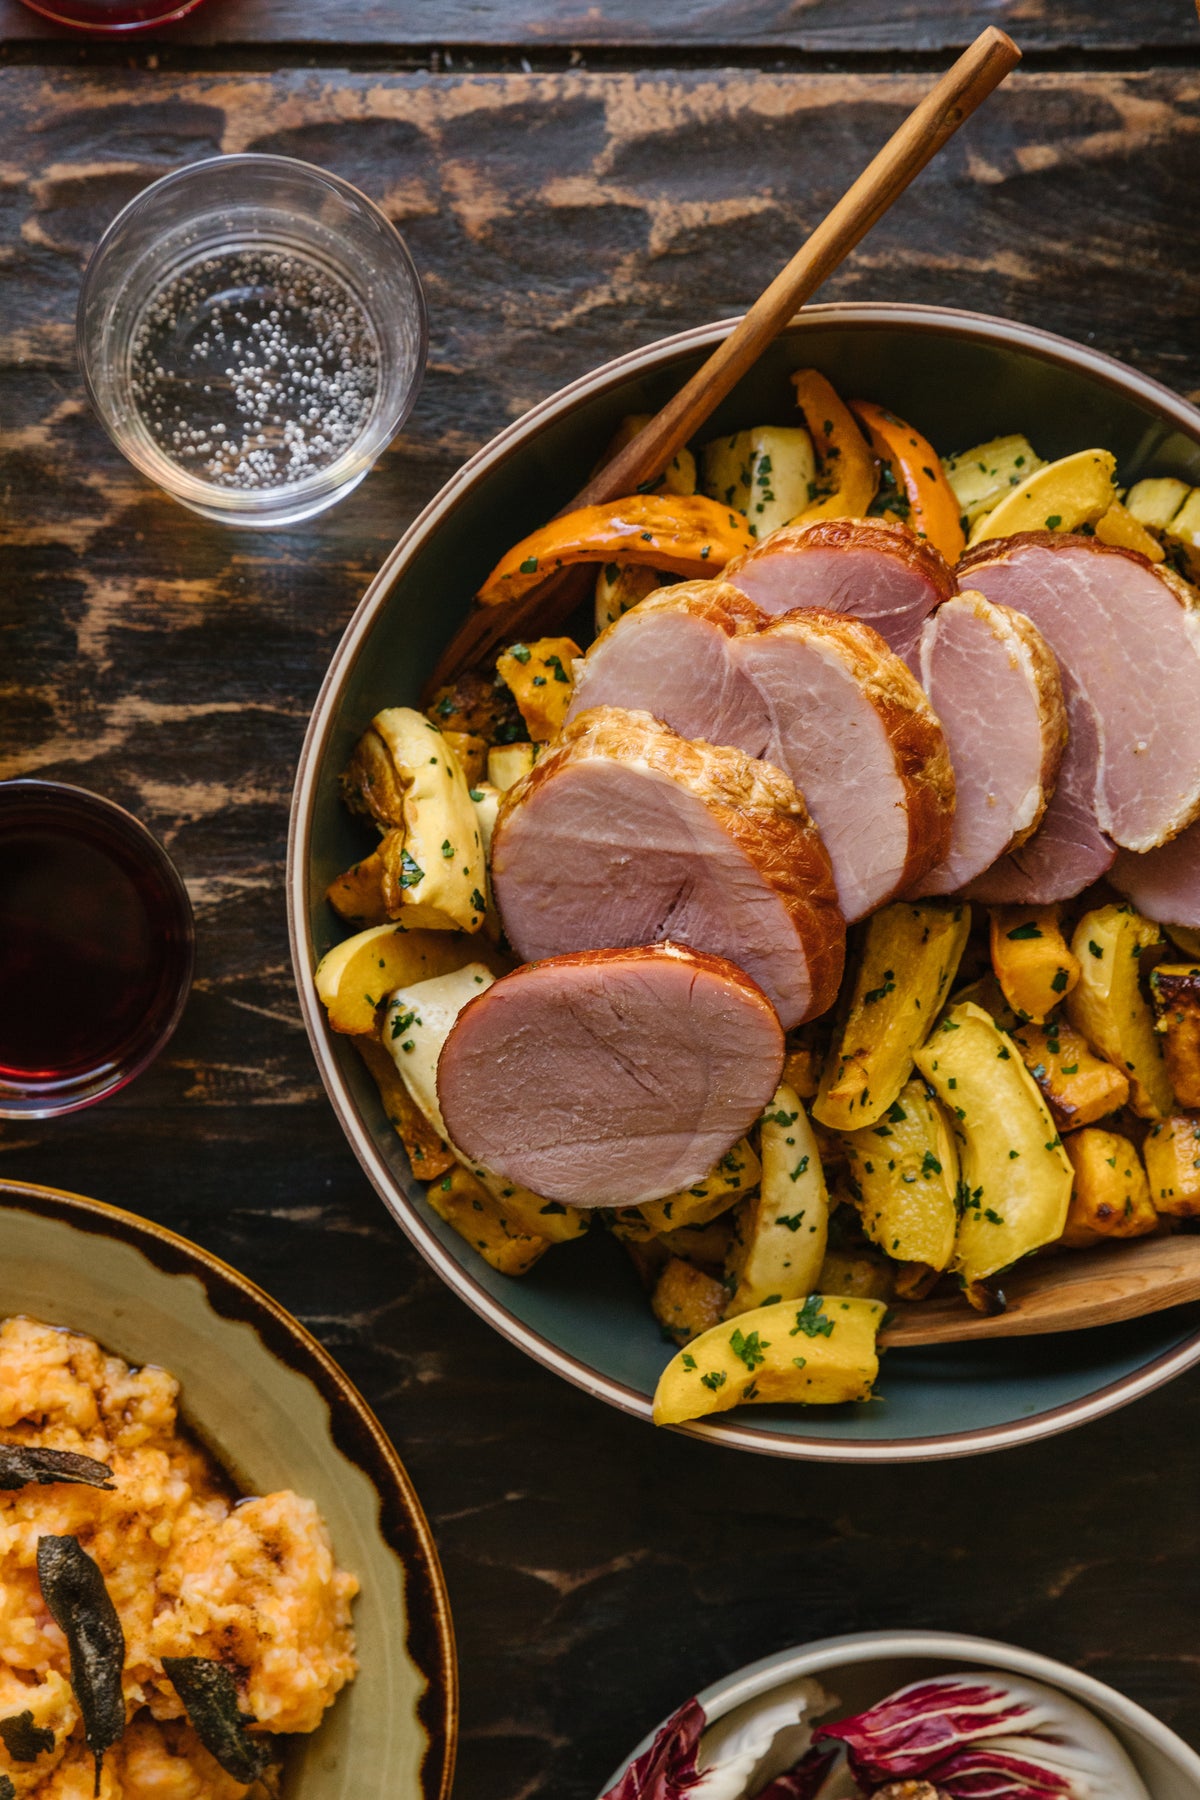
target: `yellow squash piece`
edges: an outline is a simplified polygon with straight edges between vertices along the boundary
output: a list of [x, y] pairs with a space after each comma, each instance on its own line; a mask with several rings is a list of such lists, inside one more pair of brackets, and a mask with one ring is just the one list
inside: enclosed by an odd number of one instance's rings
[[1119, 501], [1115, 501], [1095, 525], [1095, 535], [1098, 540], [1111, 546], [1135, 551], [1154, 563], [1164, 562], [1164, 552], [1157, 538]]
[[1152, 1126], [1143, 1144], [1143, 1154], [1152, 1203], [1159, 1214], [1181, 1218], [1200, 1218], [1200, 1113], [1186, 1112], [1172, 1115]]
[[382, 1042], [374, 1035], [356, 1035], [353, 1041], [375, 1082], [389, 1122], [399, 1137], [408, 1155], [414, 1176], [420, 1180], [431, 1180], [456, 1166], [457, 1159], [445, 1141], [429, 1122], [412, 1097]]
[[876, 1336], [886, 1310], [883, 1301], [813, 1294], [801, 1302], [785, 1301], [757, 1309], [707, 1331], [673, 1359], [661, 1375], [654, 1399], [654, 1421], [660, 1425], [679, 1424], [748, 1403], [797, 1402], [805, 1404], [837, 1404], [869, 1399], [878, 1371]]
[[1128, 492], [1125, 503], [1130, 514], [1145, 527], [1156, 532], [1166, 532], [1193, 491], [1186, 482], [1172, 478], [1147, 478], [1135, 484]]
[[894, 1101], [912, 1072], [913, 1054], [930, 1031], [955, 976], [970, 931], [971, 909], [963, 902], [893, 902], [873, 914], [861, 932], [861, 953], [852, 979], [843, 990], [845, 996], [813, 1108], [813, 1116], [826, 1127], [845, 1132], [877, 1121]]
[[347, 1034], [375, 1034], [376, 1010], [396, 987], [449, 973], [474, 961], [484, 960], [496, 975], [512, 968], [512, 962], [472, 935], [409, 928], [403, 923], [390, 922], [355, 934], [327, 952], [315, 971], [314, 982], [333, 1029]]
[[497, 563], [478, 593], [482, 605], [493, 605], [517, 598], [563, 567], [590, 562], [642, 565], [694, 579], [712, 577], [733, 558], [753, 545], [744, 517], [702, 496], [635, 494], [604, 505], [578, 508], [553, 520], [518, 543]]
[[802, 427], [789, 428], [764, 426], [722, 437], [704, 446], [702, 453], [702, 492], [746, 515], [752, 535], [761, 540], [778, 527], [791, 521], [811, 504], [811, 490], [817, 481], [817, 464], [810, 433]]
[[1080, 965], [1067, 944], [1060, 924], [1061, 910], [1058, 906], [1034, 907], [995, 907], [990, 913], [990, 943], [992, 964], [1007, 1002], [1019, 1017], [1042, 1023], [1079, 981]]
[[1200, 966], [1161, 963], [1153, 970], [1150, 977], [1151, 997], [1156, 1019], [1156, 1028], [1162, 1039], [1166, 1070], [1176, 1101], [1185, 1108], [1200, 1107]]
[[[695, 494], [697, 487], [697, 473], [695, 457], [689, 448], [685, 447], [678, 451], [659, 480], [651, 485], [651, 491], [682, 495]], [[610, 440], [597, 466], [597, 471], [606, 465], [640, 433], [653, 417], [651, 413], [636, 413], [625, 416]]]
[[959, 513], [969, 527], [981, 516], [994, 508], [1003, 497], [1044, 464], [1023, 434], [1011, 434], [982, 443], [943, 461], [943, 468], [958, 505]]
[[466, 1168], [457, 1166], [427, 1188], [427, 1197], [432, 1210], [448, 1224], [496, 1270], [510, 1276], [524, 1275], [550, 1247], [548, 1238], [528, 1234], [515, 1227], [499, 1204]]
[[818, 1286], [821, 1293], [830, 1296], [855, 1297], [891, 1301], [895, 1292], [895, 1269], [885, 1258], [871, 1254], [828, 1250], [821, 1269]]
[[972, 545], [1026, 531], [1077, 531], [1083, 525], [1094, 525], [1107, 512], [1116, 498], [1115, 481], [1116, 458], [1106, 449], [1085, 450], [1043, 465], [1021, 482], [976, 522], [968, 541]]
[[597, 635], [659, 588], [670, 584], [674, 577], [654, 569], [630, 564], [624, 566], [614, 563], [603, 566], [597, 574], [594, 599], [595, 615], [595, 631]]
[[501, 793], [505, 792], [532, 770], [537, 752], [532, 742], [519, 742], [491, 748], [488, 753], [487, 764], [487, 778], [489, 785]]
[[519, 1230], [555, 1241], [567, 1241], [582, 1235], [591, 1226], [589, 1214], [545, 1199], [466, 1158], [448, 1139], [437, 1093], [437, 1067], [442, 1048], [461, 1010], [493, 984], [494, 976], [486, 964], [478, 960], [446, 975], [398, 987], [389, 999], [382, 1038], [410, 1094], [436, 1132], [491, 1197], [504, 1215]]
[[672, 1255], [667, 1260], [654, 1286], [651, 1304], [655, 1317], [668, 1335], [678, 1344], [684, 1345], [721, 1321], [727, 1293], [722, 1281], [686, 1260]]
[[967, 1001], [951, 1008], [927, 1044], [916, 1054], [917, 1067], [934, 1088], [952, 1120], [959, 1153], [961, 1214], [953, 1264], [968, 1290], [1063, 1234], [1072, 1190], [1073, 1170], [1044, 1102], [1014, 1044], [983, 1009]]
[[868, 401], [850, 401], [850, 407], [881, 467], [880, 485], [872, 510], [906, 524], [918, 537], [924, 538], [953, 566], [965, 548], [965, 534], [957, 498], [949, 484], [939, 457], [927, 439], [908, 423], [878, 404]]
[[1200, 930], [1166, 923], [1163, 928], [1169, 939], [1190, 958], [1200, 962]]
[[929, 1096], [924, 1083], [916, 1077], [907, 1083], [879, 1123], [843, 1135], [854, 1196], [866, 1235], [892, 1259], [941, 1272], [948, 1266], [954, 1250], [958, 1221], [956, 1202], [959, 1169], [954, 1142], [940, 1107]]
[[[726, 1213], [706, 1224], [682, 1227], [662, 1235], [656, 1240], [666, 1252], [705, 1269], [714, 1274], [723, 1270], [733, 1235], [732, 1214]], [[722, 1310], [725, 1297], [723, 1288]]]
[[1151, 1198], [1147, 1176], [1135, 1144], [1124, 1135], [1095, 1127], [1074, 1132], [1064, 1143], [1074, 1171], [1074, 1188], [1062, 1242], [1069, 1248], [1083, 1248], [1107, 1238], [1123, 1239], [1146, 1235], [1158, 1229], [1158, 1218]]
[[703, 1226], [725, 1213], [758, 1185], [761, 1174], [760, 1161], [749, 1140], [744, 1138], [732, 1147], [702, 1181], [666, 1197], [637, 1206], [613, 1210], [608, 1216], [608, 1222], [616, 1237], [634, 1241], [670, 1234], [685, 1227]]
[[1094, 1055], [1085, 1038], [1065, 1018], [1054, 1014], [1043, 1024], [998, 1021], [1009, 1030], [1060, 1131], [1070, 1132], [1093, 1123], [1124, 1106], [1129, 1098], [1129, 1078], [1104, 1058]]
[[580, 647], [569, 637], [549, 637], [512, 645], [497, 658], [497, 672], [513, 694], [533, 744], [549, 742], [561, 728], [574, 691], [573, 660], [581, 655]]
[[795, 1089], [781, 1083], [761, 1120], [761, 1184], [759, 1194], [740, 1203], [734, 1216], [734, 1234], [726, 1262], [727, 1318], [778, 1300], [798, 1298], [815, 1291], [827, 1244], [829, 1201], [816, 1137]]
[[1151, 1009], [1140, 988], [1139, 952], [1162, 942], [1161, 928], [1124, 904], [1111, 904], [1082, 915], [1073, 937], [1072, 949], [1081, 967], [1080, 982], [1067, 999], [1067, 1016], [1094, 1049], [1129, 1077], [1131, 1106], [1142, 1118], [1163, 1119], [1174, 1110], [1174, 1099]]
[[806, 524], [821, 519], [866, 517], [879, 482], [879, 464], [853, 416], [830, 382], [816, 370], [799, 370], [792, 378], [796, 399], [815, 447], [819, 466], [808, 504], [796, 514], [793, 523]]

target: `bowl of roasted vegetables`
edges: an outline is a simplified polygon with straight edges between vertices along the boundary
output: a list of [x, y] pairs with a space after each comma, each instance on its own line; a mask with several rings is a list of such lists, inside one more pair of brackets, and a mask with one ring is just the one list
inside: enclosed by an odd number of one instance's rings
[[826, 1640], [777, 1654], [730, 1676], [684, 1704], [645, 1740], [604, 1791], [605, 1800], [851, 1800], [1030, 1800], [1188, 1800], [1200, 1779], [1200, 1757], [1163, 1723], [1115, 1690], [1054, 1660], [1003, 1643], [939, 1632], [871, 1632]]
[[[300, 761], [289, 853], [289, 903], [298, 986], [319, 1069], [353, 1147], [394, 1215], [451, 1286], [510, 1339], [593, 1394], [660, 1424], [779, 1454], [884, 1460], [1000, 1447], [1096, 1417], [1200, 1359], [1200, 717], [1200, 413], [1130, 368], [1027, 327], [936, 308], [813, 307], [786, 332], [654, 485], [606, 506], [570, 507], [591, 470], [691, 373], [725, 328], [710, 326], [632, 353], [548, 400], [482, 450], [429, 505], [379, 573], [333, 658]], [[428, 676], [467, 609], [524, 626], [438, 682]], [[575, 612], [536, 608], [568, 579]]]

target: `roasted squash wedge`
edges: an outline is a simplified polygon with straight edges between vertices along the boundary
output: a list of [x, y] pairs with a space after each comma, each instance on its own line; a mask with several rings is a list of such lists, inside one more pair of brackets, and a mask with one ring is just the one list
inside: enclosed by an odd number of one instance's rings
[[730, 1296], [725, 1316], [731, 1317], [774, 1300], [799, 1298], [815, 1290], [827, 1246], [829, 1202], [817, 1141], [796, 1090], [781, 1083], [761, 1121], [761, 1182], [759, 1194], [740, 1203], [733, 1218], [733, 1237], [726, 1261], [726, 1286]]
[[654, 1421], [661, 1425], [682, 1423], [745, 1404], [786, 1401], [808, 1404], [836, 1404], [868, 1399], [878, 1372], [876, 1337], [886, 1309], [882, 1301], [812, 1294], [802, 1302], [784, 1301], [749, 1312], [705, 1332], [670, 1362], [659, 1380], [654, 1403]]
[[550, 742], [562, 726], [574, 692], [573, 661], [581, 655], [580, 647], [569, 637], [549, 637], [511, 645], [497, 659], [497, 672], [513, 694], [533, 744]]
[[813, 1115], [822, 1125], [848, 1132], [881, 1119], [911, 1074], [914, 1052], [927, 1037], [953, 981], [970, 931], [971, 909], [963, 902], [894, 902], [877, 911], [861, 929], [859, 956], [853, 978], [844, 988], [844, 999], [813, 1107]]
[[1129, 1138], [1111, 1131], [1093, 1127], [1078, 1131], [1064, 1141], [1074, 1172], [1074, 1188], [1062, 1242], [1069, 1248], [1082, 1248], [1106, 1238], [1128, 1238], [1146, 1235], [1158, 1229], [1158, 1218], [1151, 1200], [1148, 1179], [1136, 1146]]
[[983, 1009], [967, 1001], [949, 1010], [928, 1043], [917, 1052], [916, 1064], [951, 1115], [960, 1158], [960, 1216], [953, 1265], [968, 1292], [1026, 1255], [1060, 1238], [1065, 1227], [1073, 1180], [1073, 1169], [1045, 1104], [1015, 1045]]
[[850, 1251], [829, 1249], [820, 1272], [819, 1291], [828, 1296], [845, 1296], [889, 1301], [895, 1293], [895, 1269], [886, 1258], [872, 1254], [856, 1254]]
[[880, 486], [871, 510], [906, 524], [916, 535], [930, 542], [952, 566], [960, 558], [966, 543], [959, 505], [933, 446], [916, 429], [880, 405], [867, 401], [850, 401], [850, 408], [881, 465]]
[[818, 473], [811, 435], [803, 428], [764, 426], [714, 440], [702, 448], [702, 492], [746, 515], [751, 534], [761, 540], [777, 527], [788, 523], [810, 505]]
[[1174, 1099], [1150, 1005], [1141, 991], [1139, 958], [1142, 951], [1162, 943], [1161, 928], [1126, 905], [1111, 904], [1084, 914], [1073, 935], [1072, 948], [1081, 968], [1080, 982], [1067, 998], [1066, 1009], [1071, 1022], [1096, 1050], [1130, 1078], [1130, 1104], [1141, 1117], [1159, 1120], [1174, 1110]]
[[809, 504], [799, 511], [792, 522], [807, 523], [822, 519], [857, 518], [866, 516], [877, 491], [880, 465], [853, 416], [830, 382], [814, 369], [797, 371], [792, 377], [797, 402], [817, 453], [818, 474], [810, 489]]
[[538, 752], [532, 742], [519, 742], [491, 748], [488, 753], [487, 764], [487, 782], [500, 793], [504, 793], [532, 770]]
[[1157, 1212], [1170, 1217], [1191, 1218], [1200, 1217], [1200, 1112], [1176, 1113], [1152, 1126], [1143, 1144], [1143, 1155], [1150, 1188], [1150, 1197]]
[[924, 1082], [915, 1078], [907, 1082], [883, 1118], [874, 1125], [844, 1135], [854, 1196], [865, 1234], [894, 1261], [921, 1265], [939, 1272], [947, 1268], [954, 1251], [957, 1228], [958, 1161], [954, 1141], [940, 1106], [930, 1098]]
[[1084, 525], [1094, 526], [1116, 499], [1114, 455], [1105, 449], [1093, 449], [1077, 452], [1036, 469], [977, 520], [969, 536], [970, 545], [1023, 532], [1044, 530], [1074, 532]]
[[356, 1034], [353, 1041], [375, 1082], [389, 1122], [399, 1137], [408, 1155], [414, 1176], [419, 1180], [430, 1181], [456, 1166], [457, 1160], [453, 1152], [413, 1099], [382, 1042], [374, 1035]]
[[1053, 1014], [1044, 1024], [1014, 1023], [1008, 1030], [1025, 1063], [1038, 1086], [1060, 1131], [1072, 1131], [1091, 1124], [1126, 1105], [1129, 1095], [1128, 1076], [1105, 1059], [1094, 1055], [1083, 1035], [1064, 1018]]
[[594, 628], [597, 635], [659, 588], [670, 584], [674, 577], [651, 568], [629, 564], [622, 566], [614, 563], [604, 565], [597, 574], [594, 599]]
[[457, 1165], [427, 1188], [427, 1197], [432, 1210], [478, 1252], [491, 1267], [506, 1275], [519, 1276], [527, 1272], [550, 1247], [550, 1239], [523, 1232], [511, 1222], [500, 1204], [466, 1168]]
[[333, 1029], [342, 1033], [374, 1034], [377, 1009], [396, 987], [452, 972], [470, 962], [485, 961], [495, 975], [509, 971], [512, 961], [491, 950], [478, 936], [443, 931], [411, 930], [403, 923], [388, 923], [355, 934], [329, 950], [318, 965], [313, 980]]
[[760, 1161], [748, 1139], [742, 1139], [727, 1152], [703, 1180], [672, 1195], [634, 1207], [615, 1209], [607, 1214], [607, 1223], [617, 1237], [635, 1241], [671, 1233], [684, 1227], [702, 1226], [721, 1216], [758, 1185], [761, 1173]]
[[654, 1286], [651, 1305], [656, 1319], [670, 1338], [682, 1346], [717, 1325], [722, 1318], [726, 1299], [726, 1288], [721, 1280], [679, 1257], [669, 1256]]
[[1176, 1099], [1183, 1108], [1200, 1107], [1200, 966], [1162, 963], [1153, 970], [1150, 977], [1151, 998], [1156, 1018], [1156, 1028], [1161, 1038], [1167, 1074]]
[[996, 907], [990, 912], [990, 944], [993, 967], [1006, 1000], [1019, 1017], [1042, 1023], [1079, 981], [1080, 965], [1067, 944], [1061, 928], [1061, 909], [1056, 906], [1038, 907]]
[[1005, 495], [1043, 465], [1043, 459], [1038, 456], [1027, 439], [1022, 434], [1011, 434], [982, 443], [944, 460], [943, 467], [964, 524], [968, 528], [980, 517], [993, 509]]

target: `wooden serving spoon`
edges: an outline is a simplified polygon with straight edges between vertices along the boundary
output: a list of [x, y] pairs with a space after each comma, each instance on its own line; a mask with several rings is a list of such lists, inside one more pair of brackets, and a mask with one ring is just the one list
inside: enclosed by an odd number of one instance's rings
[[1008, 1310], [991, 1317], [972, 1312], [961, 1298], [895, 1305], [889, 1323], [880, 1334], [880, 1347], [916, 1346], [1079, 1330], [1128, 1320], [1200, 1299], [1200, 1235], [1176, 1235], [1058, 1255], [1026, 1265], [1002, 1281]]
[[[914, 109], [811, 236], [696, 373], [622, 450], [600, 469], [564, 510], [615, 500], [658, 478], [676, 453], [702, 425], [769, 344], [972, 113], [1020, 61], [1021, 51], [1005, 33], [991, 26], [981, 34]], [[591, 567], [585, 564], [550, 577], [514, 600], [473, 610], [443, 652], [426, 687], [423, 699], [511, 639], [552, 631], [571, 615], [590, 583]]]

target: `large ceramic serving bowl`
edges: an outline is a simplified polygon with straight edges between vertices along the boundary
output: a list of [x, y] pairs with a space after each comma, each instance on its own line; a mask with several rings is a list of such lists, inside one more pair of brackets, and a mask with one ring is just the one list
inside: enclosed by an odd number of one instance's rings
[[[1200, 1756], [1150, 1713], [1107, 1685], [1045, 1656], [979, 1637], [929, 1631], [860, 1633], [820, 1641], [776, 1654], [739, 1671], [696, 1696], [711, 1723], [742, 1707], [769, 1700], [775, 1690], [800, 1677], [815, 1678], [837, 1702], [837, 1716], [853, 1715], [910, 1682], [964, 1669], [986, 1668], [1028, 1678], [1062, 1691], [1090, 1710], [1115, 1733], [1134, 1763], [1153, 1800], [1194, 1800], [1200, 1789]], [[655, 1727], [605, 1786], [605, 1793], [657, 1734]]]
[[329, 1527], [337, 1559], [362, 1582], [354, 1616], [360, 1671], [311, 1737], [291, 1739], [282, 1800], [449, 1800], [457, 1730], [457, 1674], [449, 1604], [430, 1530], [405, 1470], [378, 1422], [346, 1376], [299, 1323], [252, 1283], [195, 1245], [145, 1220], [90, 1200], [22, 1183], [0, 1182], [0, 1319], [18, 1312], [89, 1335], [132, 1364], [159, 1363], [180, 1380], [183, 1417], [246, 1494], [291, 1488], [316, 1502]]
[[[369, 837], [339, 802], [336, 777], [370, 718], [383, 706], [410, 703], [484, 575], [503, 550], [570, 500], [623, 414], [654, 409], [695, 369], [729, 327], [726, 320], [632, 352], [551, 397], [494, 439], [449, 482], [401, 540], [373, 582], [333, 658], [303, 747], [294, 798], [287, 878], [293, 955], [305, 1020], [322, 1078], [347, 1136], [390, 1211], [446, 1282], [505, 1336], [594, 1395], [648, 1420], [655, 1383], [669, 1352], [619, 1247], [602, 1233], [552, 1251], [519, 1282], [494, 1273], [428, 1206], [354, 1046], [329, 1030], [310, 977], [322, 953], [346, 933], [324, 898], [328, 882], [366, 851]], [[1168, 471], [1200, 484], [1200, 412], [1136, 372], [1080, 346], [1011, 322], [925, 307], [843, 305], [808, 308], [742, 382], [714, 416], [711, 432], [788, 419], [789, 371], [815, 364], [844, 392], [872, 397], [909, 419], [947, 452], [1004, 432], [1023, 430], [1046, 459], [1096, 443], [1116, 452], [1122, 480]], [[1037, 1438], [1097, 1416], [1148, 1391], [1200, 1359], [1200, 1307], [1073, 1336], [888, 1354], [874, 1403], [840, 1409], [749, 1408], [684, 1428], [724, 1444], [796, 1457], [880, 1461], [964, 1454]]]

